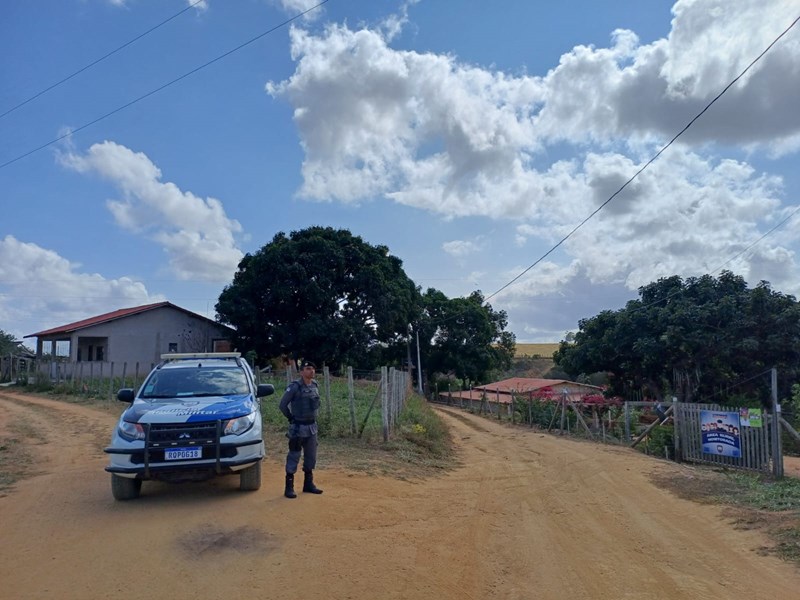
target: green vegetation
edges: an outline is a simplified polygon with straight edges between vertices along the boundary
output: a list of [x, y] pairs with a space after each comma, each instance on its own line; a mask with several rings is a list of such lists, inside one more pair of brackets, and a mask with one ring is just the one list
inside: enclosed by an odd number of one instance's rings
[[281, 232], [254, 254], [247, 254], [241, 261], [232, 283], [223, 290], [216, 305], [219, 320], [236, 328], [235, 345], [253, 351], [262, 359], [285, 355], [294, 359], [305, 358], [329, 365], [349, 364], [361, 368], [371, 368], [378, 364], [380, 349], [385, 345], [407, 337], [409, 324], [414, 321], [419, 309], [419, 292], [402, 268], [402, 260], [390, 255], [388, 247], [371, 245], [346, 230], [318, 227], [312, 227], [287, 234]]
[[465, 298], [448, 299], [441, 291], [429, 288], [422, 297], [422, 312], [418, 324], [420, 340], [431, 340], [421, 345], [422, 362], [431, 379], [435, 373], [451, 373], [462, 382], [462, 389], [468, 389], [470, 384], [484, 382], [490, 379], [493, 372], [511, 369], [515, 347], [515, 337], [513, 333], [506, 331], [507, 315], [504, 311], [495, 311], [478, 290]]
[[[776, 480], [753, 474], [737, 472], [731, 472], [726, 475], [733, 489], [720, 498], [720, 501], [737, 506], [741, 512], [737, 515], [737, 522], [740, 526], [751, 527], [755, 526], [763, 528], [773, 540], [774, 546], [767, 551], [788, 560], [800, 562], [800, 480], [789, 477], [780, 480]], [[778, 518], [771, 517], [768, 513], [777, 513]]]
[[437, 373], [452, 374], [466, 384], [487, 381], [493, 371], [510, 369], [516, 339], [506, 328], [506, 312], [493, 310], [479, 291], [464, 298], [448, 298], [440, 291], [430, 288], [424, 294], [405, 273], [400, 260], [390, 255], [388, 247], [371, 245], [346, 230], [320, 227], [310, 227], [290, 234], [279, 233], [258, 251], [243, 258], [232, 283], [223, 290], [216, 305], [218, 320], [236, 328], [235, 347], [245, 349], [248, 357], [263, 364], [276, 357], [305, 358], [336, 368], [347, 364], [359, 369], [372, 369], [380, 365], [399, 365], [415, 361], [417, 339], [423, 366], [430, 378]]
[[[354, 382], [355, 428], [354, 432], [350, 411], [349, 395], [346, 380], [332, 377], [331, 382], [329, 413], [324, 382], [320, 380], [321, 405], [318, 418], [320, 438], [360, 439], [369, 444], [381, 443], [383, 438], [380, 389], [379, 382], [363, 380]], [[412, 393], [408, 397], [390, 437], [395, 440], [399, 437], [417, 446], [434, 457], [443, 457], [449, 449], [449, 436], [443, 423], [422, 398]], [[277, 408], [286, 385], [285, 379], [262, 380], [262, 383], [273, 383], [277, 393], [262, 400], [262, 414], [264, 426], [274, 432], [285, 433], [287, 421]]]
[[776, 480], [753, 474], [740, 472], [731, 472], [726, 475], [736, 485], [737, 493], [730, 496], [728, 500], [738, 504], [768, 511], [784, 511], [791, 510], [800, 512], [800, 480], [789, 477]]
[[57, 383], [52, 382], [49, 378], [41, 377], [34, 382], [25, 383], [25, 391], [35, 393], [41, 393], [58, 396], [67, 401], [74, 402], [101, 400], [116, 401], [116, 392], [122, 388], [137, 388], [144, 380], [146, 372], [137, 378], [131, 377], [114, 377], [113, 379], [96, 377], [91, 378], [87, 377], [81, 379], [77, 378]]
[[733, 394], [747, 398], [748, 402], [769, 402], [769, 379], [757, 376], [774, 366], [778, 369], [779, 398], [789, 398], [791, 385], [800, 375], [800, 306], [794, 297], [773, 291], [765, 281], [750, 290], [743, 278], [725, 270], [717, 279], [709, 275], [684, 280], [677, 276], [661, 279], [639, 289], [640, 299], [628, 302], [625, 308], [615, 311], [606, 310], [591, 318], [581, 320], [573, 341], [564, 341], [553, 357], [557, 365], [575, 378], [583, 374], [602, 372], [609, 374], [610, 393], [615, 395], [660, 398], [668, 392], [686, 403], [714, 397], [714, 402], [723, 403]]

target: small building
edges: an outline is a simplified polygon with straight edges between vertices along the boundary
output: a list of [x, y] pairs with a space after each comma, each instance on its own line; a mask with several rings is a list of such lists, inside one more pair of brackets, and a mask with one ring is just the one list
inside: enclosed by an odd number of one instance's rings
[[516, 377], [476, 387], [467, 391], [450, 392], [440, 393], [440, 401], [451, 403], [465, 404], [470, 407], [478, 406], [483, 401], [497, 405], [511, 405], [512, 397], [541, 398], [557, 401], [566, 396], [569, 402], [580, 403], [585, 396], [602, 394], [602, 388], [596, 386], [563, 380], [535, 378], [524, 378]]
[[104, 363], [137, 363], [148, 366], [159, 361], [162, 354], [169, 353], [230, 351], [233, 329], [168, 302], [161, 302], [153, 304], [121, 309], [24, 336], [28, 338], [37, 337], [36, 356], [41, 359], [48, 344], [51, 359], [57, 356], [56, 348], [58, 343], [68, 342], [68, 352], [64, 360], [71, 363], [100, 363], [101, 369]]

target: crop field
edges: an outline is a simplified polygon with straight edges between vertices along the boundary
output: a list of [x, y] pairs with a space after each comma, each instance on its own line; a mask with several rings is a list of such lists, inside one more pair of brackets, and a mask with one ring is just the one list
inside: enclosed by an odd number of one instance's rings
[[516, 343], [515, 357], [535, 357], [550, 358], [559, 347], [559, 343]]

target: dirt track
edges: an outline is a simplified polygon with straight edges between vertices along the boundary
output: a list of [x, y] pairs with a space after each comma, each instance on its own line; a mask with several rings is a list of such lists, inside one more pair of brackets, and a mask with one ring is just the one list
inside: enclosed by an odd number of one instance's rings
[[795, 600], [800, 597], [800, 575], [792, 566], [754, 552], [766, 542], [758, 533], [733, 530], [716, 508], [681, 500], [649, 483], [648, 472], [681, 468], [653, 460], [632, 452], [512, 429], [465, 413], [440, 409], [461, 448], [463, 466], [446, 475], [413, 483], [331, 470], [318, 471], [318, 484], [326, 490], [322, 496], [303, 495], [292, 501], [282, 498], [281, 463], [276, 456], [265, 464], [265, 485], [256, 493], [239, 493], [235, 477], [181, 486], [145, 483], [141, 499], [124, 504], [112, 501], [103, 451], [114, 420], [111, 413], [3, 392], [0, 396], [0, 437], [24, 421], [42, 433], [38, 444], [31, 447], [39, 474], [21, 482], [0, 503], [0, 599], [42, 598], [87, 600], [129, 597], [164, 599], [205, 598], [434, 599], [702, 599]]

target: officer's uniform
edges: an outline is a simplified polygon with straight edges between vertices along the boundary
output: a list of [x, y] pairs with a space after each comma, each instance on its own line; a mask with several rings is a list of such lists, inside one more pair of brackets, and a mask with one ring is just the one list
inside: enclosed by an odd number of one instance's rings
[[318, 428], [316, 420], [320, 404], [320, 396], [317, 382], [313, 378], [308, 385], [301, 378], [292, 382], [287, 388], [280, 402], [279, 408], [289, 422], [287, 434], [289, 441], [289, 449], [286, 460], [286, 485], [285, 496], [292, 498], [296, 496], [293, 489], [293, 480], [299, 464], [301, 451], [303, 455], [303, 469], [305, 476], [303, 491], [313, 493], [323, 493], [314, 485], [312, 472], [316, 465]]

